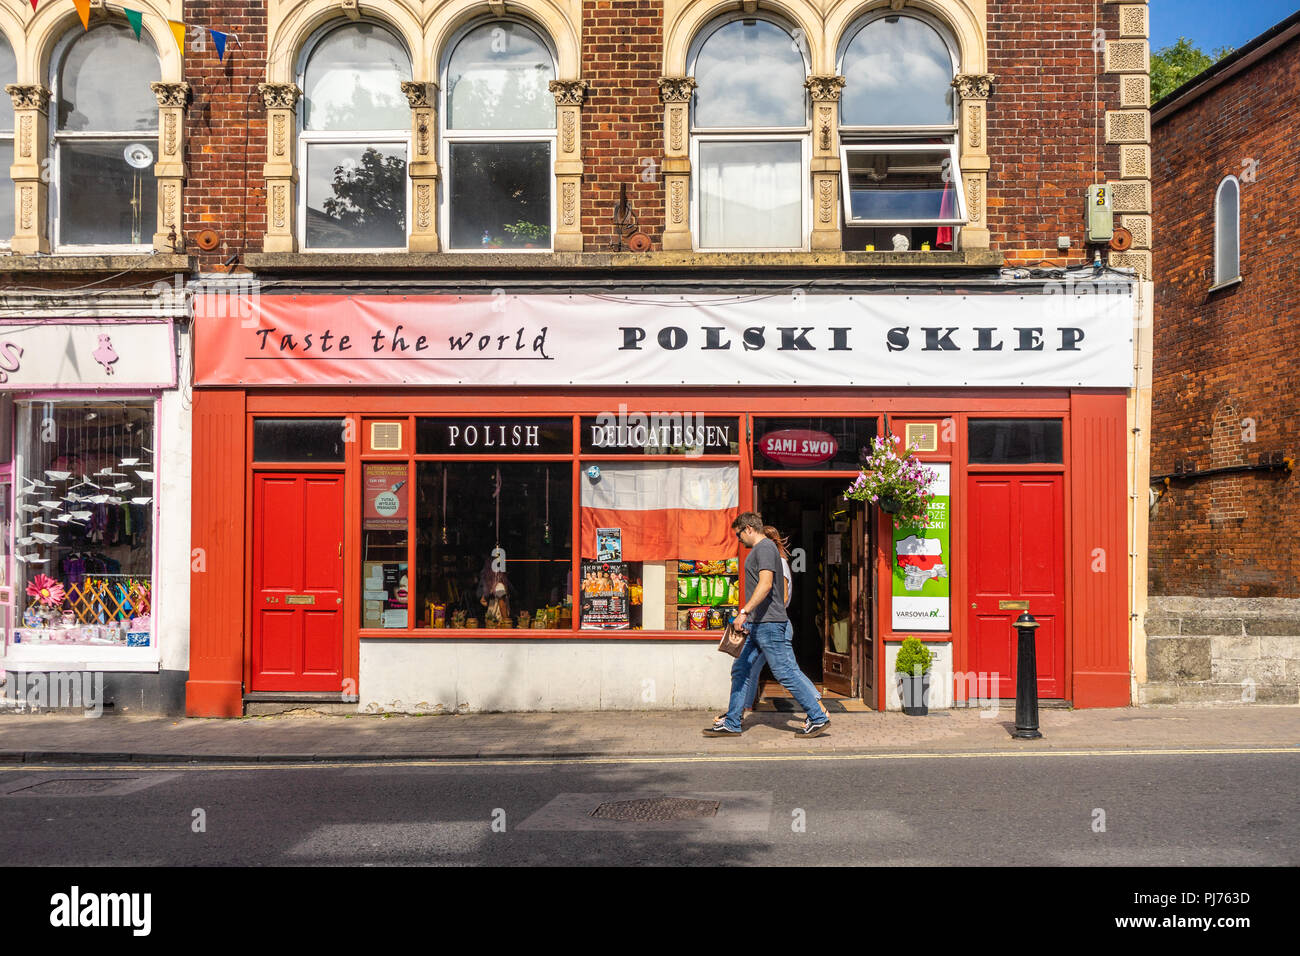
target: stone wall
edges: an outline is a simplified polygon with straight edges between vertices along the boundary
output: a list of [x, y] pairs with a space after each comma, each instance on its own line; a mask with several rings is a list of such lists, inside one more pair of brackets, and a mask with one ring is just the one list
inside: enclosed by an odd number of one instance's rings
[[1300, 704], [1300, 599], [1163, 597], [1149, 598], [1145, 624], [1147, 636], [1147, 683], [1138, 687], [1138, 703], [1146, 705], [1181, 703], [1237, 703]]

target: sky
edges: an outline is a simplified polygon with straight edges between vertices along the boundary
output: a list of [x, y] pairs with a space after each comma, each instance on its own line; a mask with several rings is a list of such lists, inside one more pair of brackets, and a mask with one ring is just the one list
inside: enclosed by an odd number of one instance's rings
[[1206, 53], [1223, 46], [1239, 48], [1300, 9], [1300, 0], [1238, 0], [1232, 3], [1221, 0], [1150, 0], [1150, 45], [1153, 52], [1171, 45], [1181, 36], [1186, 37]]

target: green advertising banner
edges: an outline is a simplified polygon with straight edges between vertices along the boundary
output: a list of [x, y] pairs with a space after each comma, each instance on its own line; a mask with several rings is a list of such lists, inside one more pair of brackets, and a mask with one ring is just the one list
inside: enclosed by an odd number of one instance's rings
[[928, 489], [934, 497], [929, 500], [929, 527], [914, 525], [894, 526], [892, 540], [892, 626], [895, 631], [950, 631], [950, 464], [927, 464], [938, 475]]

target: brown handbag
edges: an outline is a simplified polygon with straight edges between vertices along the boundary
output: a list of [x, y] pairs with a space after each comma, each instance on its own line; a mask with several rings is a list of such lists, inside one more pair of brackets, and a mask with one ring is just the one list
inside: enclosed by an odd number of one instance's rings
[[737, 659], [746, 640], [746, 633], [735, 627], [733, 622], [729, 621], [724, 628], [723, 633], [717, 648], [721, 652], [725, 653]]

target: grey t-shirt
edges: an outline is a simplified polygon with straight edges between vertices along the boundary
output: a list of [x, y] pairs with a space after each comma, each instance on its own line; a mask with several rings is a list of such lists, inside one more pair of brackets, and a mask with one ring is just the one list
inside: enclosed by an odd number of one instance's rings
[[758, 586], [760, 571], [765, 570], [772, 572], [772, 588], [764, 601], [754, 608], [748, 620], [754, 623], [776, 622], [783, 623], [788, 620], [785, 606], [781, 597], [783, 581], [783, 571], [779, 550], [774, 542], [764, 536], [751, 550], [745, 562], [746, 590], [747, 601], [755, 592]]

